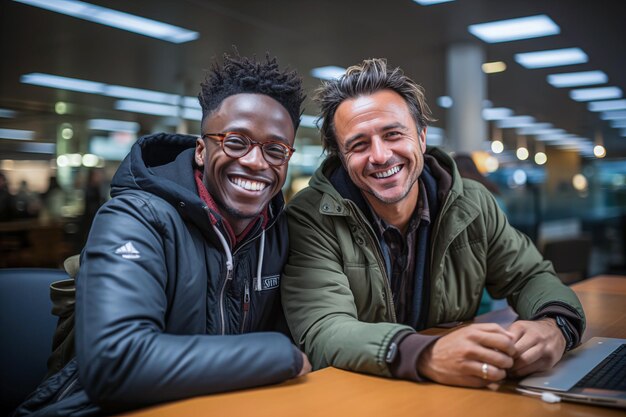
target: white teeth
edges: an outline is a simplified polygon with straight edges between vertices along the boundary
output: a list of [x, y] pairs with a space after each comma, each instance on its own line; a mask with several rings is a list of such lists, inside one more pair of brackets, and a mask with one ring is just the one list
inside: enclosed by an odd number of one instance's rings
[[384, 172], [379, 172], [374, 174], [375, 177], [379, 179], [386, 178], [400, 171], [401, 167], [400, 166], [396, 166]]
[[231, 180], [235, 185], [236, 185], [249, 191], [260, 191], [267, 187], [266, 183], [254, 181], [246, 180], [239, 178], [235, 178]]

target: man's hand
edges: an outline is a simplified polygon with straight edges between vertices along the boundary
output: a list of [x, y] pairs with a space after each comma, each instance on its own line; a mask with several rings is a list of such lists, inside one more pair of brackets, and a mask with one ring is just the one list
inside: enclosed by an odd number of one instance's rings
[[443, 336], [423, 351], [418, 360], [418, 373], [422, 376], [443, 384], [473, 387], [482, 387], [506, 377], [506, 370], [513, 366], [513, 357], [517, 354], [514, 346], [515, 336], [497, 324], [473, 324]]
[[300, 377], [312, 371], [312, 366], [308, 358], [304, 352], [301, 352], [303, 361], [303, 365], [302, 368], [297, 376], [298, 377]]
[[520, 377], [535, 372], [547, 370], [553, 367], [560, 359], [565, 351], [566, 341], [561, 331], [556, 324], [555, 320], [551, 318], [545, 318], [540, 320], [530, 321], [521, 320], [514, 323], [507, 330], [514, 335], [514, 342], [517, 353], [514, 358], [514, 365], [509, 371], [509, 375], [515, 377]]

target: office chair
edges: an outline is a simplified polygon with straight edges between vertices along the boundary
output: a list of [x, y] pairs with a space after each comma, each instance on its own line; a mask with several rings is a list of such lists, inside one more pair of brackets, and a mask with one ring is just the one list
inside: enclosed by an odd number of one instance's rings
[[56, 324], [56, 317], [51, 314], [51, 303], [49, 293], [49, 287], [52, 282], [69, 278], [64, 270], [37, 268], [9, 268], [0, 270], [0, 415], [6, 415], [16, 407], [36, 388], [46, 373], [47, 368], [46, 363], [51, 351], [52, 339]]
[[554, 268], [562, 282], [568, 285], [586, 278], [588, 274], [588, 268], [592, 246], [591, 237], [583, 235], [581, 236], [545, 241], [542, 252], [545, 259], [552, 261]]

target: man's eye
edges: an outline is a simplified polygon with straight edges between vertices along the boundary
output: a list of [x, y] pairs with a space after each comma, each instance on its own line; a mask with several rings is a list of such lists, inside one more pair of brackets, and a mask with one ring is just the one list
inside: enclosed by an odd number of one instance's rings
[[235, 135], [230, 135], [226, 137], [224, 141], [224, 145], [232, 149], [242, 149], [247, 147], [247, 143], [245, 139], [239, 136]]
[[269, 144], [264, 147], [266, 153], [270, 156], [277, 158], [284, 158], [287, 153], [287, 148], [279, 144]]
[[385, 134], [385, 137], [389, 139], [398, 139], [404, 136], [402, 132], [396, 131], [392, 131]]
[[360, 152], [366, 149], [367, 145], [367, 143], [365, 142], [359, 142], [354, 144], [353, 144], [350, 149], [350, 152]]

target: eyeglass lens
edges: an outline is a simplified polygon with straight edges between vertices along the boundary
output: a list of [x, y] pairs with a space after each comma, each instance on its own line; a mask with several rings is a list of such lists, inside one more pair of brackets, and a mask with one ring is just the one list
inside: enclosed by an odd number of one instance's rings
[[254, 142], [245, 136], [230, 133], [226, 136], [223, 141], [224, 150], [227, 155], [234, 158], [241, 158], [251, 151], [252, 147], [258, 143], [261, 147], [264, 158], [267, 162], [273, 165], [283, 165], [289, 158], [289, 150], [284, 144], [270, 142], [268, 143], [262, 143]]

